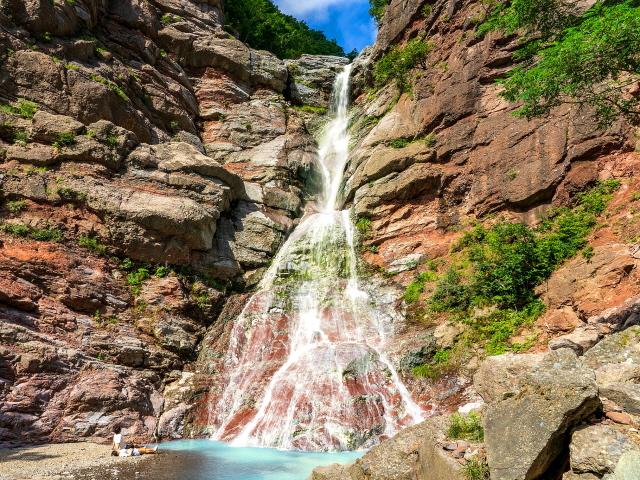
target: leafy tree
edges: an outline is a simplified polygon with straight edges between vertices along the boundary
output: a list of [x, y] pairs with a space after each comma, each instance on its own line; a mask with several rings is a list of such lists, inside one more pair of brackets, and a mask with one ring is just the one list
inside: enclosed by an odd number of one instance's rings
[[240, 40], [248, 44], [253, 48], [267, 50], [282, 58], [297, 58], [304, 54], [321, 54], [341, 56], [346, 56], [343, 50], [335, 40], [329, 40], [322, 32], [309, 28], [307, 24], [283, 13], [275, 6], [271, 0], [224, 0], [224, 7], [226, 28], [238, 36]]
[[369, 0], [370, 7], [369, 12], [379, 23], [381, 21], [387, 6], [388, 6], [390, 0]]
[[515, 113], [528, 118], [545, 115], [553, 108], [564, 103], [587, 105], [594, 108], [597, 121], [604, 127], [621, 115], [633, 122], [640, 122], [640, 97], [629, 93], [629, 88], [640, 80], [640, 0], [612, 1], [600, 1], [582, 15], [578, 15], [572, 3], [561, 0], [512, 0], [511, 2], [498, 4], [485, 23], [479, 27], [480, 34], [497, 28], [510, 33], [523, 32], [523, 47], [514, 57], [524, 63], [513, 69], [506, 79], [500, 80], [504, 87], [503, 96], [510, 101], [524, 103]]
[[378, 60], [375, 65], [374, 70], [374, 79], [377, 87], [385, 86], [390, 80], [395, 80], [399, 90], [404, 91], [408, 89], [409, 85], [408, 73], [414, 68], [420, 66], [426, 69], [426, 59], [428, 54], [433, 48], [431, 44], [419, 38], [416, 38], [409, 41], [404, 47], [396, 46]]

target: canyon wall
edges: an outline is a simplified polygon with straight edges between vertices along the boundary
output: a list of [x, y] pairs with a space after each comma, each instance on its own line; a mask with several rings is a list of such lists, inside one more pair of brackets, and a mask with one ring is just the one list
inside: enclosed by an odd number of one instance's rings
[[[395, 357], [414, 396], [422, 401], [432, 418], [382, 443], [353, 464], [315, 469], [312, 479], [448, 479], [461, 478], [536, 479], [636, 478], [640, 462], [638, 403], [628, 401], [640, 391], [637, 379], [639, 342], [637, 337], [639, 280], [637, 167], [640, 161], [638, 128], [620, 119], [607, 128], [599, 128], [590, 110], [567, 105], [553, 109], [546, 117], [530, 120], [512, 115], [518, 105], [504, 100], [497, 80], [517, 65], [513, 54], [521, 45], [521, 37], [494, 32], [481, 36], [475, 30], [487, 14], [482, 2], [455, 0], [392, 0], [381, 19], [376, 43], [354, 62], [353, 141], [344, 198], [354, 210], [363, 238], [362, 256], [377, 276], [393, 285], [404, 287], [407, 321], [396, 334]], [[476, 239], [471, 232], [505, 222], [526, 224], [534, 231], [543, 221], [580, 203], [581, 193], [609, 181], [618, 186], [588, 240], [585, 252], [565, 261], [534, 291], [545, 312], [519, 327], [500, 351], [488, 351], [483, 334], [498, 306], [477, 307], [464, 317], [458, 312], [441, 312], [428, 306], [449, 266], [468, 276], [469, 256], [461, 261], [461, 251]], [[425, 61], [410, 72], [408, 90], [400, 91], [395, 81], [377, 86], [374, 77], [376, 62], [393, 49], [400, 49], [416, 38], [431, 45]], [[452, 411], [476, 411], [485, 439], [452, 436]]]
[[3, 3], [0, 15], [0, 194], [2, 198], [0, 254], [0, 436], [2, 443], [76, 440], [85, 437], [106, 442], [113, 426], [119, 424], [133, 437], [148, 438], [160, 431], [179, 430], [185, 408], [170, 411], [167, 393], [178, 389], [183, 368], [196, 357], [198, 345], [224, 305], [228, 292], [252, 287], [299, 217], [306, 194], [313, 189], [315, 142], [309, 130], [318, 126], [318, 114], [293, 107], [312, 97], [316, 112], [327, 106], [332, 80], [347, 60], [334, 57], [305, 57], [285, 63], [268, 52], [252, 50], [222, 29], [222, 4], [218, 1], [118, 1], [84, 0], [61, 2], [15, 0]]

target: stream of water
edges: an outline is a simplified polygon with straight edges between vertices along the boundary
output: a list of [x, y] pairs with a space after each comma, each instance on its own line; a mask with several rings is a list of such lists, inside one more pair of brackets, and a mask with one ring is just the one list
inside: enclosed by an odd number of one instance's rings
[[385, 353], [385, 346], [394, 329], [393, 318], [377, 308], [375, 296], [359, 278], [356, 233], [348, 210], [341, 210], [340, 194], [348, 153], [348, 113], [350, 65], [335, 80], [329, 120], [319, 140], [319, 162], [323, 187], [314, 212], [306, 215], [284, 244], [252, 297], [234, 324], [227, 355], [224, 362], [224, 387], [210, 403], [209, 422], [214, 431], [213, 438], [230, 442], [236, 446], [274, 447], [287, 450], [334, 451], [367, 448], [396, 433], [401, 428], [415, 423], [422, 418], [421, 411], [411, 397]]

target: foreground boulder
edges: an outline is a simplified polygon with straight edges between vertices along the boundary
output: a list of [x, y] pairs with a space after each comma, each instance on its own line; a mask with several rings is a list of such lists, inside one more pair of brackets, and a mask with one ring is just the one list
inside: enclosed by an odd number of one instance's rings
[[547, 474], [563, 451], [566, 436], [572, 428], [597, 411], [600, 406], [594, 373], [569, 348], [548, 353], [540, 363], [532, 366], [531, 370], [524, 375], [518, 388], [505, 398], [497, 400], [488, 406], [485, 421], [487, 455], [492, 480], [524, 480], [540, 478]]
[[615, 472], [616, 467], [621, 457], [627, 452], [634, 452], [640, 455], [640, 448], [633, 442], [629, 436], [613, 426], [601, 424], [579, 428], [573, 433], [570, 448], [570, 458], [572, 473], [602, 475]]
[[373, 448], [362, 457], [348, 466], [335, 464], [327, 467], [317, 467], [312, 473], [310, 480], [444, 480], [462, 480], [466, 477], [462, 472], [462, 465], [448, 454], [442, 446], [448, 443], [445, 432], [448, 424], [448, 417], [434, 417], [402, 431], [394, 437]]
[[622, 332], [607, 337], [586, 353], [584, 357], [585, 363], [595, 370], [597, 381], [601, 396], [613, 401], [619, 405], [627, 412], [636, 415], [640, 414], [640, 326], [633, 326]]

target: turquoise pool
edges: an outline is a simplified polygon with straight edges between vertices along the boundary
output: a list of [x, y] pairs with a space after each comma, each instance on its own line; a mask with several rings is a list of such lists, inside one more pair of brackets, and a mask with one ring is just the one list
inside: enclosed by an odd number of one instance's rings
[[187, 454], [188, 461], [179, 461], [176, 469], [166, 467], [155, 475], [156, 480], [164, 474], [172, 475], [164, 478], [174, 478], [182, 480], [305, 480], [316, 466], [351, 462], [361, 456], [364, 452], [345, 452], [329, 453], [286, 451], [264, 448], [232, 447], [225, 443], [208, 440], [181, 440], [160, 444], [160, 450]]

